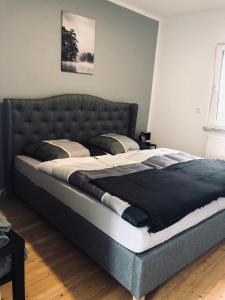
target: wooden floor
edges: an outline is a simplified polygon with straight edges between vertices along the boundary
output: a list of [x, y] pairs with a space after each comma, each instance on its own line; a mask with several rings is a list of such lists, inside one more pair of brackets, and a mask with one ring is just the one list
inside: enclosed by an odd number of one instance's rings
[[[131, 296], [125, 289], [86, 256], [77, 249], [44, 220], [26, 205], [18, 200], [1, 200], [0, 204], [0, 208], [6, 215], [16, 231], [23, 236], [26, 241], [26, 246], [29, 252], [29, 258], [26, 264], [26, 297], [30, 300], [55, 300], [59, 299], [66, 300], [87, 300], [91, 299], [102, 300], [130, 300]], [[147, 300], [186, 300], [193, 299], [218, 300], [225, 299], [225, 241], [207, 253], [185, 269], [174, 276], [162, 286], [147, 296]], [[8, 284], [2, 287], [2, 295], [4, 300], [11, 300], [11, 286]]]

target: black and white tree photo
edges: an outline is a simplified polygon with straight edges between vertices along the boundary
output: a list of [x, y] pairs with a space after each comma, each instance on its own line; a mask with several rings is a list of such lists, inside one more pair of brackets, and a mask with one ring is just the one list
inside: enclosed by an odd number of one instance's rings
[[87, 18], [81, 16], [66, 12], [62, 12], [62, 21], [61, 54], [61, 70], [67, 72], [93, 74], [94, 64], [94, 53], [95, 31], [95, 20]]

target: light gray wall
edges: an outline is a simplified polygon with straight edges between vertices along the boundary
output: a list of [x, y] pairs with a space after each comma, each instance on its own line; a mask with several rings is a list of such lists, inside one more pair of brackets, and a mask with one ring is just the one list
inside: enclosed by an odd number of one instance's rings
[[[0, 100], [6, 97], [41, 97], [66, 93], [86, 93], [117, 101], [137, 102], [139, 106], [138, 130], [146, 129], [149, 109], [154, 61], [158, 27], [158, 22], [137, 14], [104, 0], [0, 0]], [[96, 19], [95, 60], [95, 66], [94, 75], [86, 75], [60, 72], [61, 15], [61, 10], [69, 11], [87, 17]], [[0, 176], [0, 189], [2, 185], [1, 174]]]

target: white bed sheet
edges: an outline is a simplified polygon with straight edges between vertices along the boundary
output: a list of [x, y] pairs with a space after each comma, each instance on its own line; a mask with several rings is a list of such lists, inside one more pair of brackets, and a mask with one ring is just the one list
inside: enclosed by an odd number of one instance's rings
[[197, 224], [224, 209], [225, 209], [225, 198], [220, 198], [202, 208], [196, 210], [168, 228], [156, 233], [149, 233], [146, 227], [138, 228], [131, 225], [110, 209], [103, 204], [86, 194], [51, 176], [37, 169], [37, 167], [40, 163], [39, 161], [29, 157], [20, 155], [15, 158], [15, 168], [21, 173], [32, 181], [33, 183], [42, 188], [69, 207], [78, 214], [90, 222], [107, 235], [128, 249], [136, 253], [141, 253], [166, 241], [181, 232]]

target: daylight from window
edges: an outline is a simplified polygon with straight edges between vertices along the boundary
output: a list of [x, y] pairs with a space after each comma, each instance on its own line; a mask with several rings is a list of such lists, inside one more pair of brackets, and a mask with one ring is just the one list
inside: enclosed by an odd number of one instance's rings
[[211, 103], [209, 112], [208, 125], [209, 128], [220, 129], [225, 130], [225, 44], [219, 44], [216, 49], [215, 71], [214, 76], [214, 80], [213, 85]]
[[222, 52], [221, 61], [220, 77], [219, 81], [218, 98], [217, 107], [217, 111], [216, 120], [219, 121], [224, 121], [225, 119], [225, 51]]

